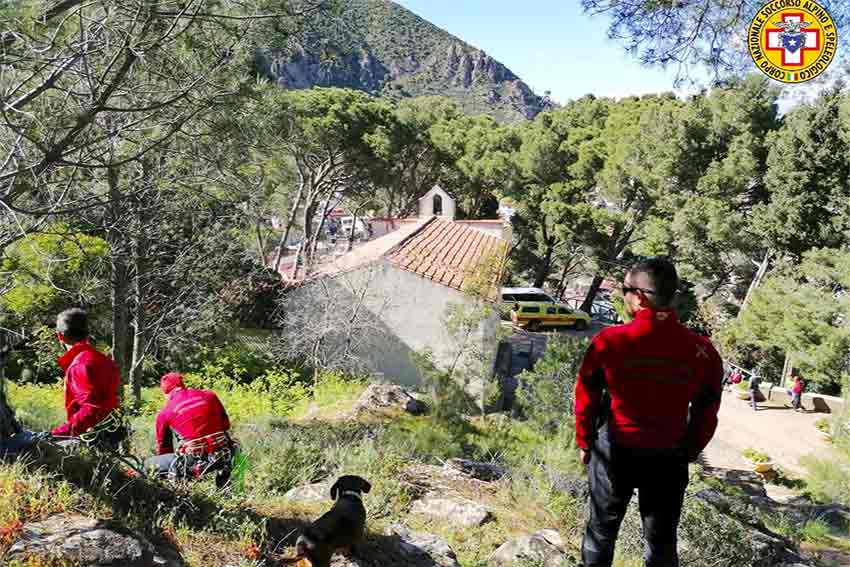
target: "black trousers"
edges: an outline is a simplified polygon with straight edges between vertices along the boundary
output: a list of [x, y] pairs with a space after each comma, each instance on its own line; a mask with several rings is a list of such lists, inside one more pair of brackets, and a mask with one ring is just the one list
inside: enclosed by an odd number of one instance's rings
[[588, 470], [591, 499], [590, 514], [582, 545], [582, 560], [585, 567], [610, 567], [613, 561], [616, 538], [634, 491], [638, 490], [640, 511], [646, 543], [645, 567], [678, 567], [677, 530], [688, 480], [688, 464], [685, 452], [670, 450], [634, 450], [612, 447], [607, 433], [603, 428], [593, 448]]

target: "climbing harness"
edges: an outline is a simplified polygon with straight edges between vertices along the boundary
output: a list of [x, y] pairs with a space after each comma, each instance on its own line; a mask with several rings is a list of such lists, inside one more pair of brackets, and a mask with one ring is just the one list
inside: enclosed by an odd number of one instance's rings
[[129, 428], [124, 417], [123, 410], [119, 407], [111, 411], [107, 416], [94, 426], [85, 432], [79, 435], [81, 442], [87, 446], [98, 448], [103, 445], [107, 445], [116, 447], [125, 439], [129, 436]]
[[221, 487], [226, 485], [230, 478], [236, 461], [238, 461], [239, 445], [227, 433], [222, 431], [183, 442], [177, 450], [177, 457], [171, 465], [168, 472], [168, 478], [172, 481], [184, 479], [191, 479], [196, 480], [211, 472], [216, 472], [216, 486]]

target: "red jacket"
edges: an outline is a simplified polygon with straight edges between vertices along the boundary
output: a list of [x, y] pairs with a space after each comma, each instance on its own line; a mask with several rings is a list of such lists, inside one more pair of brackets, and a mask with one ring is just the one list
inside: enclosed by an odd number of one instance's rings
[[611, 399], [609, 426], [614, 444], [629, 448], [666, 449], [685, 448], [692, 459], [705, 448], [715, 432], [722, 391], [723, 368], [722, 361], [709, 339], [696, 335], [681, 325], [674, 312], [648, 309], [641, 309], [631, 323], [605, 329], [595, 336], [586, 354], [577, 378], [575, 407], [577, 444], [583, 449], [589, 449], [596, 435], [598, 419], [602, 411], [603, 390], [607, 389]]
[[230, 427], [228, 415], [216, 394], [211, 391], [181, 388], [172, 392], [164, 409], [158, 414], [156, 422], [156, 434], [158, 454], [174, 453], [172, 430], [183, 440], [191, 440], [220, 432], [228, 431]]
[[58, 436], [75, 436], [84, 433], [97, 424], [120, 405], [119, 395], [120, 381], [119, 371], [113, 360], [98, 351], [88, 341], [76, 344], [57, 361], [65, 373], [64, 385], [67, 422], [51, 430], [52, 434]]

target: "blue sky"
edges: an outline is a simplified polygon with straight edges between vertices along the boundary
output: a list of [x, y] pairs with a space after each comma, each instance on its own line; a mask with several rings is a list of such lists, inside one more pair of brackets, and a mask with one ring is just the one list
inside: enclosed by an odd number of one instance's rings
[[674, 71], [643, 67], [626, 53], [620, 45], [608, 39], [606, 33], [608, 22], [604, 16], [589, 17], [583, 13], [577, 0], [537, 0], [530, 2], [515, 0], [394, 0], [415, 13], [487, 53], [508, 67], [540, 95], [549, 90], [555, 100], [562, 103], [589, 93], [599, 96], [623, 97], [629, 95], [673, 90]]

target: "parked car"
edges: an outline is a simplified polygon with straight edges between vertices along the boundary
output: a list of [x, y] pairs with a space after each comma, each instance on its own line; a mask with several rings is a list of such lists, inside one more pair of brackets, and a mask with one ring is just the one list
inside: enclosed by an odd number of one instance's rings
[[[350, 233], [352, 225], [355, 223], [355, 218], [351, 216], [340, 217], [339, 221], [341, 226], [341, 232], [344, 237], [348, 237]], [[357, 218], [354, 230], [354, 237], [362, 237], [366, 235], [367, 231], [367, 226], [365, 221], [361, 218]]]
[[511, 311], [511, 319], [515, 325], [533, 331], [538, 331], [547, 328], [570, 326], [578, 330], [586, 330], [590, 325], [592, 317], [583, 311], [572, 309], [566, 305], [558, 303], [538, 302], [536, 303], [515, 303]]
[[592, 317], [601, 321], [611, 323], [620, 323], [621, 321], [620, 317], [612, 303], [607, 301], [596, 301], [592, 304], [591, 311]]

